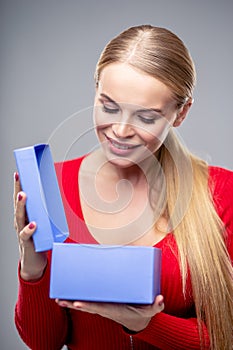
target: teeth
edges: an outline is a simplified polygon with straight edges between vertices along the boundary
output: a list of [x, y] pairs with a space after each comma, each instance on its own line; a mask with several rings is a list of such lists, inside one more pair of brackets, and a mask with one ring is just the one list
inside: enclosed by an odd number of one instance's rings
[[116, 144], [113, 140], [112, 142], [113, 146], [120, 149], [125, 150], [132, 148], [134, 147], [131, 146], [121, 145], [117, 143]]

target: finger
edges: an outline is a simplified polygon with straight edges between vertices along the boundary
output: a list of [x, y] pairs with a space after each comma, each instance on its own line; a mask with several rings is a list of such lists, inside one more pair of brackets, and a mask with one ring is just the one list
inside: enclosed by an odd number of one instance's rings
[[162, 295], [158, 295], [155, 300], [155, 301], [153, 305], [160, 308], [160, 310], [161, 312], [164, 308], [165, 307], [164, 302], [164, 297]]
[[89, 302], [77, 301], [73, 301], [70, 306], [73, 308], [78, 309], [82, 311], [85, 311], [91, 313], [100, 313], [103, 308], [103, 304], [106, 308], [107, 303], [101, 303]]
[[77, 310], [78, 310], [86, 312], [93, 314], [99, 314], [103, 316], [107, 316], [112, 308], [112, 305], [108, 303], [98, 302], [100, 303], [92, 302], [74, 301], [71, 306]]
[[66, 307], [82, 311], [94, 314], [108, 315], [110, 313], [109, 312], [113, 311], [113, 308], [115, 308], [115, 305], [110, 303], [102, 303], [78, 301], [58, 300], [56, 300], [59, 305], [63, 307]]
[[164, 297], [161, 295], [157, 295], [159, 296], [156, 296], [155, 302], [159, 305], [162, 305], [164, 302]]
[[63, 300], [57, 299], [55, 300], [59, 306], [64, 307], [71, 308], [75, 308], [74, 303], [74, 302], [67, 300]]
[[19, 236], [21, 240], [26, 242], [26, 241], [30, 240], [30, 239], [35, 231], [36, 229], [36, 223], [34, 222], [32, 222], [26, 226], [20, 231]]
[[17, 198], [18, 193], [22, 190], [20, 182], [19, 175], [16, 171], [14, 174], [14, 192], [13, 194], [14, 206], [16, 206]]
[[19, 232], [23, 229], [26, 224], [26, 211], [25, 207], [26, 201], [26, 195], [25, 193], [21, 191], [22, 192], [18, 192], [16, 201], [15, 210], [15, 229]]
[[59, 306], [64, 307], [68, 307], [68, 302], [65, 300], [61, 300], [56, 298], [55, 301]]
[[162, 295], [158, 295], [155, 299], [153, 304], [143, 304], [127, 305], [127, 308], [130, 310], [135, 312], [135, 314], [142, 315], [152, 316], [157, 313], [162, 311], [164, 308], [164, 299]]

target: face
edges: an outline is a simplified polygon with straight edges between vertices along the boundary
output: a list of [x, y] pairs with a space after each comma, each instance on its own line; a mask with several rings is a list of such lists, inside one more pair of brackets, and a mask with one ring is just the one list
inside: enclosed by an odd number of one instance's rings
[[114, 63], [105, 67], [101, 73], [99, 83], [96, 92], [94, 110], [94, 121], [98, 138], [101, 143], [105, 154], [108, 160], [118, 166], [125, 167], [135, 164], [139, 164], [143, 160], [156, 152], [164, 141], [171, 127], [175, 124], [178, 117], [178, 111], [176, 107], [176, 102], [173, 97], [171, 92], [167, 86], [158, 80], [135, 69], [129, 65], [121, 63]]

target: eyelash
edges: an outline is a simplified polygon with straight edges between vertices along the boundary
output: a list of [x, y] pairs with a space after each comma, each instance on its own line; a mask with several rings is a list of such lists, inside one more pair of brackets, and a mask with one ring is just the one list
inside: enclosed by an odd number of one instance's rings
[[115, 114], [119, 112], [119, 109], [116, 108], [116, 109], [109, 108], [104, 105], [103, 106], [103, 111], [107, 113], [111, 113], [114, 114], [115, 112]]
[[[119, 112], [119, 109], [115, 108], [116, 109], [106, 107], [104, 104], [102, 108], [105, 113], [116, 114]], [[154, 124], [155, 122], [155, 118], [150, 118], [152, 119], [141, 117], [143, 116], [138, 115], [137, 116], [143, 123], [148, 124]]]
[[139, 115], [138, 116], [138, 117], [143, 123], [148, 124], [154, 124], [155, 123], [155, 119], [153, 118], [149, 119], [151, 118], [145, 118]]

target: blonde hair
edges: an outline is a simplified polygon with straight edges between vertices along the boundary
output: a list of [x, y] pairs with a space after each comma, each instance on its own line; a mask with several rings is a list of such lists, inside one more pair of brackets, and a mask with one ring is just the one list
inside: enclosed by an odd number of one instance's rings
[[[169, 135], [160, 149], [158, 157], [166, 179], [166, 213], [169, 219], [178, 246], [180, 267], [183, 281], [183, 291], [185, 296], [185, 284], [189, 270], [192, 283], [192, 291], [194, 299], [199, 329], [201, 346], [205, 346], [202, 332], [203, 322], [207, 325], [212, 350], [232, 350], [233, 304], [233, 270], [225, 244], [224, 227], [215, 209], [212, 196], [211, 186], [208, 175], [208, 165], [202, 160], [191, 154], [180, 142], [172, 130]], [[182, 107], [192, 97], [196, 79], [195, 68], [189, 52], [182, 41], [173, 33], [167, 29], [145, 25], [129, 28], [108, 43], [101, 55], [96, 67], [95, 80], [97, 85], [103, 68], [109, 64], [116, 62], [126, 63], [158, 79], [171, 89], [177, 104], [177, 108]], [[177, 203], [179, 189], [180, 175], [177, 170], [177, 162], [180, 162], [182, 169], [182, 197], [186, 199]], [[190, 182], [186, 180], [192, 176], [192, 187], [190, 193]]]

